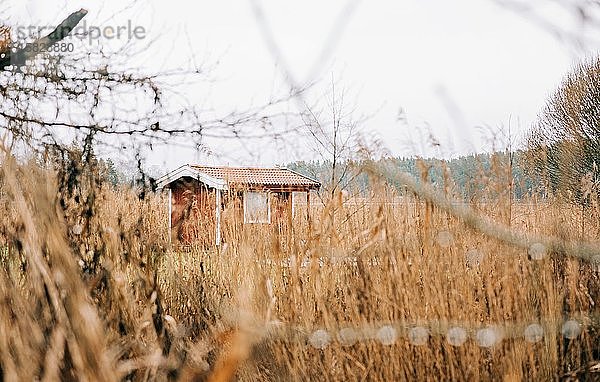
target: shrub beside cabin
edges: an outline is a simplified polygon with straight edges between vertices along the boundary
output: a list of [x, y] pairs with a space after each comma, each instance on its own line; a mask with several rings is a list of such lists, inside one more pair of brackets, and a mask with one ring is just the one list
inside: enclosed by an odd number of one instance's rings
[[311, 178], [286, 168], [215, 167], [215, 166], [185, 165], [159, 178], [158, 183], [159, 189], [169, 190], [169, 227], [171, 240], [176, 243], [187, 244], [199, 242], [220, 244], [223, 230], [231, 230], [240, 224], [267, 224], [276, 223], [282, 225], [291, 224], [296, 198], [305, 200], [307, 217], [310, 210], [310, 191], [319, 189], [321, 183]]

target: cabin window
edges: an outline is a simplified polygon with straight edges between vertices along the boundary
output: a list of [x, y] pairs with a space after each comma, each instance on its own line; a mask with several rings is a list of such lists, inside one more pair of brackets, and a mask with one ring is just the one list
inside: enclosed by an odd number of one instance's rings
[[270, 223], [270, 206], [268, 192], [254, 192], [248, 191], [244, 193], [244, 223]]

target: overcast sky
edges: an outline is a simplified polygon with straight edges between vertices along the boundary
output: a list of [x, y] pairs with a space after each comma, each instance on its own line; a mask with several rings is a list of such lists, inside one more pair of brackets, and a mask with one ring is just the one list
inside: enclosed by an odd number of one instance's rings
[[[326, 88], [332, 77], [347, 90], [358, 113], [372, 115], [365, 123], [364, 129], [377, 135], [393, 155], [454, 155], [491, 149], [483, 131], [509, 126], [517, 137], [531, 125], [546, 99], [577, 60], [585, 56], [585, 51], [576, 53], [526, 17], [500, 7], [491, 0], [432, 0], [370, 1], [359, 2], [338, 25], [339, 16], [349, 3], [342, 1], [256, 1], [264, 8], [266, 22], [282, 55], [282, 62], [277, 62], [261, 31], [250, 0], [196, 1], [146, 1], [113, 17], [114, 11], [125, 7], [121, 1], [50, 1], [13, 1], [8, 12], [14, 21], [55, 24], [71, 12], [83, 7], [90, 11], [86, 19], [89, 24], [122, 25], [129, 19], [146, 28], [149, 38], [158, 38], [150, 53], [162, 58], [156, 61], [146, 57], [146, 64], [157, 69], [167, 66], [176, 67], [193, 56], [199, 61], [218, 62], [210, 74], [214, 82], [194, 89], [190, 97], [224, 112], [259, 104], [287, 86], [281, 74], [282, 66], [287, 67], [297, 82], [303, 82], [312, 72], [320, 80], [313, 93]], [[224, 156], [208, 158], [192, 150], [174, 146], [149, 153], [150, 165], [172, 168], [188, 162], [239, 163], [267, 165], [311, 158], [306, 151], [275, 148], [263, 143], [249, 154], [237, 145], [209, 142]], [[323, 54], [324, 44], [334, 25], [343, 26], [334, 45]], [[541, 11], [547, 16], [563, 23], [569, 19], [558, 9], [548, 8]], [[426, 138], [429, 131], [439, 138], [442, 146], [434, 151], [428, 147]]]

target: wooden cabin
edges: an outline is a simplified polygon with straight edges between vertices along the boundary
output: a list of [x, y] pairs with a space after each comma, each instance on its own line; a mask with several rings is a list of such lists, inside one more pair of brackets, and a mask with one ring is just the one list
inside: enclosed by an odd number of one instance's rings
[[171, 241], [183, 244], [198, 242], [221, 244], [223, 221], [226, 220], [228, 224], [258, 224], [289, 223], [294, 212], [294, 200], [300, 192], [305, 196], [307, 217], [310, 213], [310, 192], [319, 189], [320, 183], [312, 178], [286, 168], [219, 167], [187, 164], [165, 175], [158, 180], [159, 189], [168, 190], [169, 226]]

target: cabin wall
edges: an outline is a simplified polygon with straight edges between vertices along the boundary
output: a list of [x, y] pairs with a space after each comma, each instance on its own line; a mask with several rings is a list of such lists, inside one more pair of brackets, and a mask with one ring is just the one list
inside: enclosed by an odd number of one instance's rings
[[215, 244], [216, 200], [215, 190], [207, 187], [201, 183], [193, 179], [183, 178], [171, 184], [172, 202], [171, 222], [172, 226], [171, 233], [173, 242], [186, 245], [196, 243]]
[[288, 217], [289, 219], [288, 213], [291, 217], [292, 205], [292, 192], [279, 192], [277, 193], [272, 193], [271, 198], [271, 219], [272, 223], [282, 224], [287, 223]]
[[[216, 239], [216, 191], [192, 178], [182, 178], [170, 184], [171, 192], [171, 239], [173, 243], [181, 245], [199, 244], [209, 246], [215, 245]], [[222, 241], [231, 243], [240, 241], [240, 236], [244, 231], [262, 228], [263, 224], [247, 224], [244, 228], [244, 205], [243, 200], [244, 190], [234, 189], [222, 192], [221, 207], [221, 231]], [[269, 192], [271, 226], [282, 234], [288, 231], [293, 223], [292, 208], [292, 191], [277, 189]], [[267, 187], [255, 191], [268, 191]]]
[[230, 191], [223, 192], [223, 210], [221, 216], [221, 225], [223, 241], [226, 242], [237, 242], [241, 239], [239, 236], [242, 230], [244, 224], [243, 209], [243, 193], [238, 191]]

